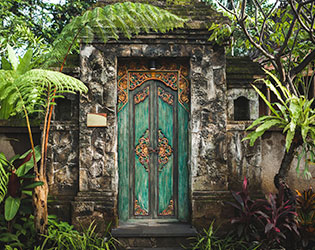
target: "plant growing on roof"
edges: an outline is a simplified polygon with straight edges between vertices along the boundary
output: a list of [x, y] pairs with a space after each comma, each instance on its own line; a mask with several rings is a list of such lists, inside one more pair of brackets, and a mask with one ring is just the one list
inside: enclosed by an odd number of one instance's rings
[[[160, 9], [147, 4], [125, 2], [96, 8], [85, 12], [82, 16], [75, 17], [63, 30], [53, 44], [52, 50], [45, 57], [45, 63], [44, 68], [57, 63], [61, 63], [60, 72], [61, 72], [65, 64], [68, 55], [73, 51], [79, 48], [79, 41], [88, 42], [92, 42], [96, 38], [106, 42], [110, 39], [117, 39], [122, 35], [129, 38], [134, 34], [139, 34], [139, 32], [165, 32], [177, 27], [182, 27], [185, 20], [178, 17], [165, 10]], [[46, 177], [46, 164], [48, 137], [55, 98], [62, 98], [62, 93], [67, 92], [73, 93], [77, 91], [81, 93], [86, 92], [87, 89], [82, 82], [58, 72], [41, 70], [29, 70], [18, 77], [14, 72], [18, 72], [18, 68], [25, 68], [20, 58], [20, 66], [18, 66], [18, 59], [13, 54], [11, 49], [9, 49], [9, 56], [13, 72], [0, 71], [0, 82], [12, 91], [6, 90], [2, 98], [8, 100], [10, 104], [16, 104], [17, 109], [13, 111], [23, 111], [28, 125], [30, 138], [33, 149], [34, 148], [32, 140], [31, 131], [29, 123], [28, 112], [38, 111], [36, 104], [41, 104], [44, 115], [42, 136], [41, 141], [41, 158], [40, 167], [35, 166], [36, 180], [42, 181], [44, 184], [35, 188], [35, 191], [33, 196], [35, 209], [34, 215], [35, 225], [38, 233], [45, 234], [48, 217], [47, 208], [47, 203], [48, 187]], [[27, 52], [28, 58], [31, 52]], [[34, 162], [36, 162], [35, 157], [33, 153]], [[24, 61], [25, 55], [22, 60]]]

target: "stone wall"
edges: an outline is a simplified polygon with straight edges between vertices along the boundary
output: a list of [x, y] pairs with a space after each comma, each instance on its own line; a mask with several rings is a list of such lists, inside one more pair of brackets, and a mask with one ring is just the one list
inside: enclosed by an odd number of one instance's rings
[[[251, 88], [250, 84], [257, 80], [263, 78], [263, 73], [258, 63], [254, 63], [248, 58], [240, 58], [236, 57], [227, 59], [227, 68], [226, 72], [227, 76], [227, 114], [228, 118], [227, 125], [227, 131], [228, 159], [227, 163], [229, 170], [229, 189], [234, 190], [240, 190], [242, 181], [244, 176], [248, 177], [251, 191], [254, 196], [262, 196], [271, 192], [276, 192], [273, 179], [279, 168], [285, 148], [285, 139], [280, 130], [274, 129], [265, 133], [263, 137], [258, 139], [253, 147], [250, 146], [248, 141], [241, 141], [246, 135], [245, 129], [259, 116], [263, 115], [266, 110], [263, 101], [259, 100], [257, 93]], [[234, 113], [235, 109], [233, 101], [241, 95], [249, 100], [250, 110], [250, 116], [248, 120], [240, 121], [234, 121]], [[288, 179], [289, 186], [294, 190], [296, 189], [303, 190], [315, 184], [314, 179], [309, 180], [305, 180], [302, 176], [298, 177], [295, 170], [297, 163], [296, 157], [291, 166], [291, 170]], [[311, 167], [313, 177], [315, 173], [315, 169]], [[256, 81], [255, 84], [261, 87], [261, 83]]]
[[76, 197], [78, 190], [78, 183], [79, 177], [78, 173], [79, 167], [78, 168], [79, 151], [78, 153], [79, 138], [78, 123], [74, 121], [64, 122], [60, 121], [52, 123], [50, 131], [49, 143], [47, 151], [47, 155], [48, 159], [47, 164], [47, 173], [49, 189], [49, 193], [53, 201], [49, 205], [50, 213], [57, 215], [60, 219], [71, 222], [71, 202]]
[[[17, 126], [12, 126], [12, 123], [5, 121], [0, 121], [0, 152], [4, 154], [8, 160], [17, 154], [24, 154], [27, 150], [31, 149], [27, 127], [23, 125]], [[34, 144], [39, 146], [40, 134], [40, 130], [38, 126], [33, 126], [32, 128]]]
[[[117, 71], [120, 61], [136, 60], [161, 57], [171, 61], [182, 59], [189, 62], [191, 91], [190, 123], [189, 128], [190, 140], [189, 167], [191, 222], [199, 228], [206, 227], [214, 218], [222, 222], [227, 221], [232, 211], [228, 206], [224, 206], [224, 201], [232, 199], [229, 190], [239, 190], [245, 175], [248, 179], [253, 197], [262, 197], [265, 193], [274, 192], [273, 178], [284, 152], [284, 138], [279, 131], [269, 131], [251, 147], [247, 141], [241, 141], [246, 135], [245, 129], [259, 114], [259, 102], [257, 94], [251, 89], [249, 83], [258, 75], [257, 71], [247, 72], [240, 81], [237, 74], [231, 75], [232, 69], [227, 70], [228, 85], [226, 83], [224, 50], [220, 47], [214, 47], [207, 43], [183, 44], [168, 44], [164, 40], [142, 43], [136, 40], [119, 43], [84, 45], [81, 49], [81, 80], [85, 82], [89, 89], [89, 94], [80, 97], [79, 114], [74, 113], [75, 119], [68, 122], [57, 122], [52, 127], [49, 152], [50, 159], [49, 180], [51, 194], [59, 199], [51, 205], [52, 212], [65, 219], [72, 217], [72, 222], [79, 227], [79, 223], [86, 224], [96, 219], [103, 229], [110, 220], [114, 226], [118, 225], [117, 201], [119, 189], [118, 185], [117, 140]], [[250, 120], [234, 121], [234, 100], [240, 96], [246, 97], [250, 104]], [[102, 128], [88, 128], [86, 118], [88, 113], [107, 113], [108, 125]], [[303, 189], [315, 184], [313, 180], [298, 179], [295, 172], [296, 160], [292, 164], [289, 182], [292, 188]], [[237, 64], [241, 64], [238, 59]]]

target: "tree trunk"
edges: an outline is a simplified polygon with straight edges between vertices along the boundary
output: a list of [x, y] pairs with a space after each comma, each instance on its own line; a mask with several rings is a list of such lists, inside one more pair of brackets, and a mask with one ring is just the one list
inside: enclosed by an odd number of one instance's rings
[[299, 135], [300, 136], [295, 136], [294, 140], [293, 140], [290, 148], [288, 152], [285, 149], [285, 153], [282, 159], [280, 167], [278, 172], [275, 176], [274, 179], [274, 183], [278, 191], [280, 187], [283, 186], [284, 190], [285, 200], [289, 200], [293, 202], [295, 201], [295, 197], [292, 192], [287, 183], [286, 184], [286, 179], [289, 173], [292, 161], [293, 161], [295, 154], [295, 153], [299, 146], [301, 146], [303, 142], [301, 136]]
[[34, 222], [36, 231], [38, 236], [43, 234], [47, 234], [48, 216], [47, 204], [48, 192], [48, 184], [46, 178], [39, 177], [35, 177], [35, 181], [40, 181], [44, 183], [42, 186], [37, 186], [34, 190], [33, 198], [34, 212]]

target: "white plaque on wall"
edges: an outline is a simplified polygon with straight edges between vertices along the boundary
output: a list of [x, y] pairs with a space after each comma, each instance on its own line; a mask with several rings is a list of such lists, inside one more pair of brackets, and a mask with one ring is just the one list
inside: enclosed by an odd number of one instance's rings
[[107, 124], [107, 114], [105, 113], [88, 113], [87, 116], [87, 127], [105, 127]]

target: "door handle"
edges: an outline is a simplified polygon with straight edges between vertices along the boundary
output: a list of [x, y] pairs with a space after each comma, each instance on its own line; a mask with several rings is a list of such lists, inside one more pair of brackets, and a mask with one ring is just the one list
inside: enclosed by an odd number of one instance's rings
[[153, 149], [155, 148], [149, 147], [148, 148], [149, 153], [157, 153], [159, 150], [159, 148]]

